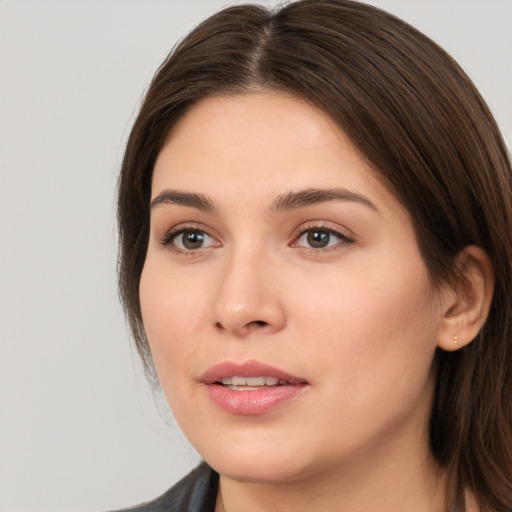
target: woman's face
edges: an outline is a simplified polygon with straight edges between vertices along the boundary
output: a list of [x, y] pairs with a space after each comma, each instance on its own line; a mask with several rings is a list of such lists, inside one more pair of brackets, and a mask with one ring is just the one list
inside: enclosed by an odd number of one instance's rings
[[151, 233], [139, 289], [144, 323], [160, 383], [176, 418], [188, 438], [207, 462], [224, 475], [248, 481], [292, 481], [350, 467], [355, 473], [391, 453], [424, 460], [427, 451], [427, 425], [433, 389], [432, 362], [443, 312], [442, 301], [430, 281], [416, 242], [409, 215], [326, 116], [302, 100], [284, 95], [264, 93], [206, 99], [190, 109], [173, 129], [156, 162], [152, 186]]

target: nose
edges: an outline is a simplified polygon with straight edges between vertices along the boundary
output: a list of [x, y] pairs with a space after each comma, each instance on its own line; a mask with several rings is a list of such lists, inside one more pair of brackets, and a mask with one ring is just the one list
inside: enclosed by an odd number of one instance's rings
[[259, 252], [246, 250], [238, 252], [224, 262], [223, 272], [219, 276], [217, 293], [214, 299], [214, 311], [215, 327], [220, 331], [242, 338], [252, 334], [271, 334], [279, 331], [284, 327], [286, 320], [285, 312], [281, 298], [282, 290], [279, 285], [279, 270], [277, 265], [272, 264], [271, 258], [266, 257]]

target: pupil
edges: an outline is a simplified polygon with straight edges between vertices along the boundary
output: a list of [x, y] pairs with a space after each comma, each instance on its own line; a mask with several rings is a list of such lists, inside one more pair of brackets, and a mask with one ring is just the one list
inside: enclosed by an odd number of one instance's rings
[[201, 247], [204, 240], [204, 234], [200, 232], [196, 231], [188, 232], [183, 236], [183, 245], [188, 249], [195, 249]]
[[307, 236], [307, 240], [309, 245], [314, 248], [322, 248], [327, 246], [329, 242], [330, 238], [330, 234], [325, 231], [310, 231]]

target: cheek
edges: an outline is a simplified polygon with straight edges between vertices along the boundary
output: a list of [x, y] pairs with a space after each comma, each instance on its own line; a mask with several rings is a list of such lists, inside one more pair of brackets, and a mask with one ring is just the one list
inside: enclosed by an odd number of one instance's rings
[[332, 272], [324, 283], [295, 304], [297, 312], [294, 316], [299, 319], [298, 335], [308, 340], [311, 347], [316, 349], [316, 357], [323, 360], [323, 370], [337, 376], [337, 384], [343, 386], [346, 391], [353, 390], [355, 396], [368, 392], [372, 385], [378, 387], [391, 383], [424, 383], [424, 379], [418, 379], [420, 373], [425, 379], [429, 373], [436, 345], [437, 324], [431, 285], [423, 265], [402, 265], [402, 272], [398, 273], [394, 264], [387, 267], [382, 265], [376, 271], [367, 266], [365, 272], [344, 272], [341, 277]]
[[414, 416], [420, 428], [429, 409], [433, 383], [432, 362], [435, 351], [436, 328], [433, 320], [430, 285], [421, 273], [413, 272], [400, 282], [396, 280], [394, 271], [386, 278], [382, 272], [348, 273], [340, 280], [332, 279], [327, 291], [309, 296], [309, 300], [302, 302], [297, 333], [305, 347], [297, 349], [303, 352], [311, 379], [319, 391], [317, 407], [322, 413], [321, 429], [326, 425], [333, 425], [340, 434], [329, 448], [334, 451], [334, 444], [341, 450], [352, 444], [357, 445], [361, 438], [372, 439], [373, 434], [381, 429], [392, 429]]
[[145, 330], [152, 356], [159, 378], [164, 389], [166, 381], [177, 375], [176, 368], [182, 370], [188, 367], [190, 362], [194, 357], [195, 345], [189, 342], [195, 338], [195, 333], [205, 325], [204, 310], [204, 294], [198, 293], [194, 286], [176, 278], [176, 273], [171, 274], [167, 268], [159, 268], [150, 261], [145, 264], [142, 274], [139, 288], [142, 316]]

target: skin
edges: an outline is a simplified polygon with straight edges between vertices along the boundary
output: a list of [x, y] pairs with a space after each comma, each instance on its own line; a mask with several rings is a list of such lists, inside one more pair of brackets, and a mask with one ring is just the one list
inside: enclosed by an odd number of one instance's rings
[[[190, 109], [171, 132], [156, 161], [152, 185], [152, 200], [169, 190], [206, 195], [216, 209], [212, 211], [164, 200], [152, 207], [150, 241], [139, 288], [144, 324], [161, 386], [180, 427], [204, 459], [221, 475], [217, 511], [319, 510], [370, 511], [402, 510], [443, 511], [444, 477], [429, 457], [427, 427], [435, 377], [433, 359], [437, 346], [449, 347], [454, 335], [459, 333], [458, 349], [471, 339], [461, 319], [463, 304], [452, 288], [434, 288], [420, 254], [408, 213], [351, 146], [342, 132], [322, 112], [295, 97], [265, 92], [238, 96], [207, 98]], [[308, 385], [298, 398], [260, 416], [243, 416], [227, 413], [210, 400], [199, 377], [209, 368], [224, 360], [242, 362], [253, 358], [307, 379]], [[363, 201], [348, 197], [274, 211], [275, 200], [293, 191], [344, 188]], [[203, 245], [186, 250], [182, 234], [168, 235], [181, 229], [205, 233]], [[328, 234], [326, 247], [311, 247], [307, 236], [316, 230]], [[478, 264], [473, 274], [480, 276]]]

